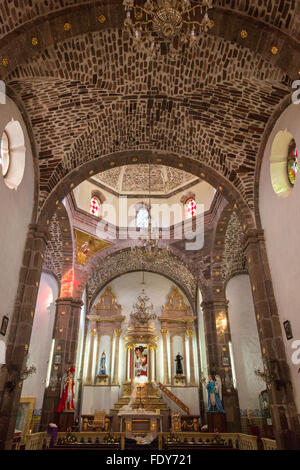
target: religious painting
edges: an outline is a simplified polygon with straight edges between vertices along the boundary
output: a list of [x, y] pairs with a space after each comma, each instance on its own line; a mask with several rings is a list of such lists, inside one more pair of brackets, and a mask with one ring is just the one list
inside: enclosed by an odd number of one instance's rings
[[8, 325], [9, 319], [7, 316], [3, 316], [1, 326], [0, 332], [4, 337], [6, 334], [7, 329]]
[[222, 365], [224, 366], [228, 366], [230, 365], [229, 358], [230, 357], [224, 356], [222, 358]]
[[61, 355], [55, 355], [54, 363], [57, 364], [61, 364]]
[[17, 430], [22, 432], [22, 441], [24, 441], [26, 435], [29, 434], [30, 428], [30, 426], [32, 419], [34, 408], [35, 400], [34, 396], [29, 398], [21, 398], [20, 400], [17, 417], [16, 426], [16, 430]]
[[289, 320], [285, 321], [284, 320], [283, 325], [284, 327], [287, 340], [289, 340], [293, 338], [293, 335], [290, 322]]
[[142, 345], [138, 345], [135, 349], [135, 377], [138, 378], [144, 378], [148, 377], [148, 351], [146, 347]]

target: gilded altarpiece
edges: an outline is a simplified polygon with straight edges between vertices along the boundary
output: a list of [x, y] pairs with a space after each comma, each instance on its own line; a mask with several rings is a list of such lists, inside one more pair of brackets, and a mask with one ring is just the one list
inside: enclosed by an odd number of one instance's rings
[[[184, 303], [184, 298], [175, 285], [168, 296], [168, 301], [162, 308], [162, 315], [158, 318], [161, 323], [161, 328], [163, 348], [163, 380], [165, 385], [182, 386], [196, 386], [195, 371], [195, 362], [193, 341], [195, 333], [194, 324], [196, 318], [192, 314], [191, 307]], [[182, 366], [182, 373], [176, 374], [175, 357], [172, 356], [173, 346], [173, 339], [177, 337], [181, 338], [183, 343]], [[170, 352], [172, 357], [169, 357], [169, 350]], [[167, 346], [169, 341], [170, 348]], [[190, 353], [187, 355], [187, 350]]]
[[[107, 286], [98, 303], [94, 305], [91, 315], [88, 315], [89, 325], [90, 342], [87, 371], [85, 385], [118, 385], [119, 381], [119, 349], [120, 337], [122, 330], [122, 323], [125, 318], [122, 314], [122, 307], [117, 303], [115, 294], [112, 291], [111, 287]], [[111, 352], [100, 350], [101, 337], [110, 337]], [[104, 370], [99, 374], [99, 365], [104, 357]], [[94, 362], [95, 348], [96, 346], [96, 360]], [[107, 355], [111, 361], [106, 363]], [[112, 364], [112, 358], [114, 358], [114, 362]]]

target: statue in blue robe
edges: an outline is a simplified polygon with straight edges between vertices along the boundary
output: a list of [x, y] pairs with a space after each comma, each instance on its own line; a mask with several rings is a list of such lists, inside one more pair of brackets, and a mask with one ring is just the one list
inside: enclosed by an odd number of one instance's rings
[[106, 356], [104, 351], [103, 351], [100, 362], [99, 372], [98, 375], [106, 375]]
[[206, 386], [208, 393], [208, 411], [210, 412], [217, 411], [222, 413], [226, 413], [222, 405], [221, 399], [222, 397], [222, 385], [220, 376], [214, 376], [210, 375], [209, 380]]

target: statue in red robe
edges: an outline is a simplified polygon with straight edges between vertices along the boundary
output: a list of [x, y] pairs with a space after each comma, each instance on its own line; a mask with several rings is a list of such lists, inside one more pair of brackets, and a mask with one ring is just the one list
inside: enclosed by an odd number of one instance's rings
[[74, 374], [75, 370], [74, 367], [70, 367], [72, 368], [69, 368], [67, 373], [63, 375], [62, 382], [62, 392], [60, 400], [55, 412], [60, 413], [63, 411], [68, 410], [75, 410], [74, 403]]

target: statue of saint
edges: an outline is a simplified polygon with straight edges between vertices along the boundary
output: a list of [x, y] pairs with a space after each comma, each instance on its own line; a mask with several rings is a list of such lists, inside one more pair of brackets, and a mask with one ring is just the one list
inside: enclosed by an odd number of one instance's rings
[[74, 375], [75, 371], [74, 367], [70, 367], [67, 372], [63, 375], [62, 380], [62, 391], [60, 400], [55, 412], [60, 413], [65, 410], [75, 410], [74, 403]]
[[176, 375], [183, 375], [183, 371], [182, 362], [183, 358], [180, 354], [179, 351], [175, 359], [176, 365]]
[[209, 375], [208, 382], [207, 386], [206, 386], [208, 393], [208, 412], [217, 411], [222, 413], [226, 413], [226, 412], [223, 408], [221, 400], [222, 398], [222, 384], [221, 379], [219, 375], [213, 376], [215, 375]]
[[103, 352], [101, 356], [99, 371], [98, 375], [106, 375], [106, 355], [104, 351]]

